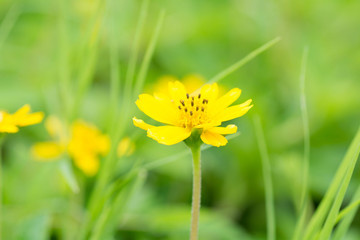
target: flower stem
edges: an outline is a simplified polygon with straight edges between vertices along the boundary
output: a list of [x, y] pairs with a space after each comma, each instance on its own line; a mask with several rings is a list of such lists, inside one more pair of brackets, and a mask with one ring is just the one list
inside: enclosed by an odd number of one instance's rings
[[198, 238], [198, 226], [200, 210], [201, 194], [201, 155], [200, 146], [197, 145], [191, 148], [191, 149], [193, 157], [193, 187], [192, 204], [191, 221], [191, 225], [190, 240], [197, 240]]
[[[2, 168], [2, 147], [4, 136], [4, 135], [0, 133], [0, 222], [2, 222], [2, 191], [3, 191], [2, 186], [3, 175]], [[2, 226], [0, 223], [0, 239], [2, 239]]]

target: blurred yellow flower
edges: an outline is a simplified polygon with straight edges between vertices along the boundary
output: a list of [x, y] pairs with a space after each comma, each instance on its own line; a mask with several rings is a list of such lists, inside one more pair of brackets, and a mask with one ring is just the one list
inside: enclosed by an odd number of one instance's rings
[[32, 125], [39, 123], [43, 120], [44, 115], [42, 112], [30, 113], [31, 109], [29, 105], [27, 104], [21, 108], [13, 114], [10, 114], [4, 111], [0, 111], [0, 133], [15, 133], [19, 131], [19, 127], [27, 126]]
[[73, 157], [75, 165], [80, 169], [87, 175], [95, 175], [99, 168], [99, 160], [98, 155], [105, 155], [108, 153], [110, 145], [110, 141], [108, 136], [101, 133], [96, 127], [81, 121], [76, 121], [72, 127], [72, 135], [68, 147], [69, 154]]
[[231, 124], [225, 127], [218, 127], [223, 122], [240, 117], [246, 113], [253, 105], [250, 105], [253, 100], [250, 99], [241, 104], [229, 107], [234, 102], [239, 98], [241, 91], [239, 88], [234, 88], [218, 99], [218, 86], [216, 83], [212, 84], [206, 84], [200, 89], [192, 91], [179, 81], [170, 81], [167, 88], [167, 95], [164, 91], [155, 93], [154, 96], [147, 94], [141, 94], [136, 102], [138, 108], [150, 117], [157, 121], [169, 125], [157, 127], [150, 125], [141, 120], [134, 117], [133, 120], [134, 125], [147, 131], [147, 135], [162, 144], [169, 145], [175, 144], [190, 137], [192, 130], [197, 129], [200, 133], [200, 137], [203, 142], [217, 147], [226, 145], [227, 139], [222, 135], [227, 134], [232, 134], [237, 131], [237, 127]]
[[105, 155], [108, 153], [110, 145], [110, 141], [108, 136], [103, 134], [94, 126], [79, 120], [74, 122], [71, 128], [70, 137], [68, 137], [66, 128], [63, 125], [60, 120], [52, 116], [47, 119], [45, 123], [46, 129], [55, 141], [38, 143], [33, 146], [32, 151], [35, 156], [38, 160], [54, 160], [66, 152], [71, 156], [76, 166], [87, 175], [92, 176], [98, 172], [99, 166], [99, 155]]
[[[205, 84], [205, 81], [203, 77], [199, 75], [195, 74], [191, 74], [186, 76], [180, 81], [184, 84], [188, 92], [193, 92], [200, 88], [201, 86]], [[178, 79], [172, 76], [168, 75], [159, 78], [156, 83], [154, 87], [154, 91], [158, 94], [167, 94], [169, 93], [168, 88], [169, 83], [172, 82], [179, 81]]]
[[119, 157], [128, 156], [132, 155], [135, 149], [135, 144], [133, 143], [129, 137], [125, 137], [119, 142], [117, 150], [117, 154]]

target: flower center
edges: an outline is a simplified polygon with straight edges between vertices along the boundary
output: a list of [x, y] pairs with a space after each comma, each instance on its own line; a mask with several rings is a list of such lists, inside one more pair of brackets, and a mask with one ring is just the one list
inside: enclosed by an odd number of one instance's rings
[[187, 127], [191, 128], [198, 125], [202, 124], [208, 120], [207, 114], [207, 110], [209, 101], [201, 96], [201, 94], [195, 95], [197, 96], [192, 96], [188, 93], [187, 92], [186, 97], [186, 98], [179, 100], [179, 103], [178, 108], [180, 112], [180, 125], [183, 127]]

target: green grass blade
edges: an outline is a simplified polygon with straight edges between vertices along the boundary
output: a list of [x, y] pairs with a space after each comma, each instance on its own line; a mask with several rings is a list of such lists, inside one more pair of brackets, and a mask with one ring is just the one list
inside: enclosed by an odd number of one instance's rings
[[355, 215], [358, 210], [360, 202], [360, 186], [359, 186], [349, 206], [347, 207], [339, 213], [337, 220], [337, 222], [341, 220], [335, 231], [334, 235], [332, 239], [333, 240], [339, 240], [343, 239], [343, 238], [347, 232], [353, 220]]
[[360, 199], [357, 199], [357, 200], [353, 202], [348, 206], [342, 210], [341, 210], [336, 219], [336, 225], [339, 222], [346, 216], [354, 210], [358, 210], [357, 209], [360, 203]]
[[304, 229], [305, 223], [307, 218], [306, 218], [308, 214], [307, 215], [309, 208], [309, 204], [304, 204], [303, 208], [301, 210], [300, 215], [298, 218], [298, 220], [295, 229], [294, 234], [292, 238], [294, 240], [301, 240], [303, 239]]
[[109, 118], [108, 131], [110, 132], [117, 119], [119, 108], [118, 104], [120, 91], [120, 78], [119, 55], [119, 46], [116, 35], [114, 33], [116, 29], [115, 26], [115, 12], [110, 10], [113, 9], [112, 4], [114, 1], [110, 0], [108, 3], [108, 13], [109, 17], [108, 19], [110, 30], [108, 34], [109, 38], [109, 46], [110, 68], [110, 99]]
[[303, 51], [301, 71], [300, 78], [300, 98], [301, 114], [303, 126], [304, 136], [304, 163], [302, 175], [302, 180], [303, 184], [302, 189], [300, 201], [300, 208], [303, 209], [308, 193], [308, 182], [310, 151], [310, 136], [309, 123], [305, 91], [305, 83], [306, 69], [308, 54], [308, 48], [306, 47]]
[[298, 206], [299, 216], [298, 221], [296, 225], [294, 234], [293, 239], [296, 240], [300, 240], [302, 237], [302, 235], [305, 224], [308, 208], [306, 200], [308, 197], [308, 181], [309, 169], [310, 147], [310, 136], [308, 115], [306, 102], [305, 87], [306, 65], [307, 65], [308, 49], [306, 46], [303, 51], [302, 59], [301, 63], [300, 80], [300, 105], [302, 121], [303, 125], [304, 137], [304, 155], [302, 171], [302, 184], [303, 182], [300, 198], [300, 202]]
[[315, 212], [308, 225], [305, 232], [305, 240], [309, 240], [314, 238], [315, 234], [319, 232], [324, 220], [327, 215], [333, 201], [346, 174], [353, 159], [354, 153], [359, 151], [358, 147], [360, 143], [360, 128], [359, 128], [349, 148], [338, 169], [335, 175], [333, 180], [319, 206]]
[[240, 68], [244, 65], [269, 48], [281, 40], [281, 38], [280, 37], [276, 37], [276, 38], [268, 42], [251, 52], [246, 56], [242, 59], [235, 63], [216, 75], [208, 81], [209, 84], [217, 82], [223, 79]]
[[[3, 144], [5, 136], [5, 134], [1, 133], [0, 134], [0, 220], [1, 222], [4, 221], [3, 218], [3, 200], [2, 202], [3, 194], [3, 170], [2, 161], [3, 163], [2, 154]], [[2, 226], [0, 226], [0, 237], [1, 239], [2, 231]]]
[[72, 113], [71, 118], [73, 120], [76, 118], [79, 111], [80, 106], [86, 92], [91, 84], [92, 76], [94, 72], [97, 58], [98, 48], [98, 42], [101, 28], [104, 16], [104, 3], [101, 2], [99, 8], [98, 12], [92, 24], [92, 27], [90, 31], [89, 37], [85, 51], [83, 55], [82, 60], [84, 62], [79, 71], [77, 81], [77, 89]]
[[[100, 217], [95, 226], [94, 231], [90, 239], [95, 240], [107, 239], [107, 236], [118, 223], [120, 218], [124, 214], [122, 214], [125, 209], [128, 211], [133, 208], [132, 204], [132, 200], [134, 197], [140, 190], [144, 185], [147, 174], [146, 170], [140, 169], [135, 176], [136, 177], [133, 182], [129, 189], [121, 189], [123, 190], [118, 192], [112, 203], [105, 207], [100, 216]], [[132, 180], [134, 176], [131, 176], [131, 179], [126, 183], [128, 184], [130, 180]]]
[[59, 169], [64, 179], [70, 188], [73, 192], [74, 193], [79, 193], [80, 189], [79, 190], [79, 185], [77, 181], [70, 162], [69, 163], [70, 159], [62, 159], [59, 164]]
[[354, 152], [352, 152], [352, 157], [350, 165], [343, 180], [335, 199], [333, 204], [328, 215], [323, 228], [321, 230], [319, 239], [322, 240], [328, 240], [336, 223], [340, 208], [351, 180], [352, 175], [356, 165], [360, 150], [360, 142], [359, 142]]
[[0, 51], [9, 34], [11, 30], [15, 24], [20, 14], [19, 4], [13, 4], [11, 8], [9, 9], [0, 25]]
[[165, 16], [165, 12], [163, 9], [160, 14], [153, 34], [150, 42], [147, 48], [141, 65], [135, 86], [135, 88], [134, 95], [137, 96], [140, 92], [143, 87], [147, 73], [150, 63], [150, 61], [153, 55], [161, 30], [164, 20]]
[[265, 190], [266, 207], [267, 229], [267, 240], [276, 240], [276, 226], [274, 200], [273, 187], [271, 173], [271, 167], [267, 148], [264, 134], [262, 128], [260, 118], [261, 117], [257, 116], [253, 119], [254, 121], [255, 131], [262, 162], [263, 177]]
[[69, 118], [70, 110], [70, 105], [72, 101], [73, 96], [72, 95], [73, 90], [70, 85], [71, 79], [71, 72], [69, 64], [70, 52], [69, 41], [68, 37], [67, 24], [67, 18], [68, 20], [67, 12], [68, 12], [66, 7], [67, 1], [59, 0], [58, 3], [59, 7], [58, 8], [59, 13], [58, 22], [59, 45], [58, 52], [58, 64], [59, 84], [59, 88], [60, 96], [62, 104], [61, 105], [63, 109], [61, 109], [64, 113], [65, 119]]
[[131, 53], [130, 58], [125, 80], [124, 91], [123, 95], [124, 97], [124, 103], [130, 99], [132, 99], [131, 92], [131, 88], [133, 84], [134, 78], [135, 77], [136, 65], [138, 60], [140, 44], [140, 41], [144, 26], [148, 10], [149, 2], [149, 0], [143, 0], [141, 6], [141, 8], [136, 28], [134, 40], [134, 44]]

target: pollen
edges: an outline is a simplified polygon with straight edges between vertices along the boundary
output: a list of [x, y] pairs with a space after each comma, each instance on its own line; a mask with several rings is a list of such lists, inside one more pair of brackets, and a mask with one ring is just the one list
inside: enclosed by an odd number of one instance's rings
[[198, 125], [205, 123], [208, 119], [207, 115], [208, 99], [202, 98], [201, 94], [191, 96], [188, 92], [184, 97], [183, 99], [179, 100], [178, 105], [178, 110], [180, 113], [180, 120], [179, 125], [183, 127], [187, 127], [191, 128]]

